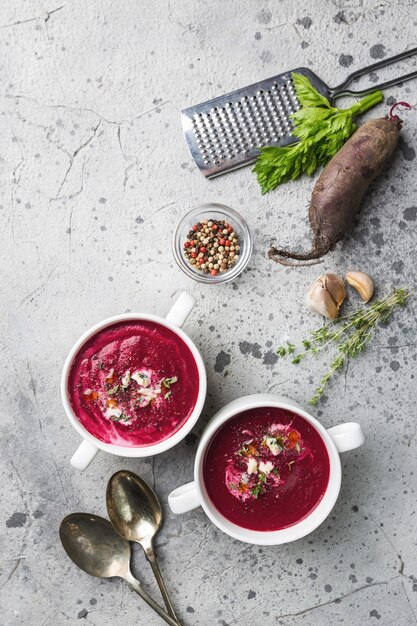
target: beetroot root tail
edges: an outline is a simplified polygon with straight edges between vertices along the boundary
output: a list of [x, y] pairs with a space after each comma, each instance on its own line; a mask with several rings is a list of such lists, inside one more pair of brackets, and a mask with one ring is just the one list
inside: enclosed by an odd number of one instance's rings
[[[276, 262], [286, 266], [295, 266], [312, 265], [320, 262], [321, 257], [325, 255], [328, 250], [322, 247], [314, 247], [311, 251], [304, 253], [299, 253], [275, 248], [272, 245], [268, 253], [268, 258]], [[298, 261], [313, 261], [313, 263], [292, 263], [288, 260], [291, 259]]]

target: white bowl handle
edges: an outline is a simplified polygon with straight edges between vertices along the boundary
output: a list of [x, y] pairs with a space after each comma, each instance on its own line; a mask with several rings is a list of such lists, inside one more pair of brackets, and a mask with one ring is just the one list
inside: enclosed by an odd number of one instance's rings
[[200, 506], [200, 501], [195, 482], [193, 481], [178, 488], [171, 492], [168, 497], [168, 503], [173, 513], [178, 514], [184, 513]]
[[77, 469], [82, 471], [86, 469], [97, 454], [99, 450], [95, 445], [84, 439], [72, 457], [70, 461], [71, 465]]
[[193, 296], [183, 291], [179, 297], [168, 313], [166, 317], [167, 320], [172, 323], [179, 327], [182, 327], [191, 312], [194, 307], [196, 301]]
[[352, 422], [348, 422], [340, 424], [329, 429], [327, 431], [335, 444], [338, 452], [345, 452], [360, 447], [365, 441], [365, 436], [359, 423]]

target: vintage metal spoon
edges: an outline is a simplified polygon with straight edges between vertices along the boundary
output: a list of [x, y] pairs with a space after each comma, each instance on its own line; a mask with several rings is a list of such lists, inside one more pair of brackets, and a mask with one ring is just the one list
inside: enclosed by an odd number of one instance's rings
[[171, 626], [178, 626], [178, 622], [166, 613], [141, 587], [139, 581], [134, 578], [130, 570], [131, 548], [129, 542], [120, 537], [114, 529], [109, 521], [96, 515], [85, 513], [73, 513], [64, 518], [60, 526], [60, 537], [64, 548], [68, 555], [79, 568], [91, 575], [102, 578], [119, 577], [127, 581], [131, 589], [137, 593]]
[[169, 615], [177, 619], [160, 570], [157, 561], [153, 546], [153, 539], [160, 529], [162, 522], [162, 510], [157, 496], [148, 484], [133, 472], [123, 470], [114, 474], [109, 480], [106, 496], [108, 515], [116, 531], [125, 539], [139, 543], [142, 547], [151, 566], [165, 602]]

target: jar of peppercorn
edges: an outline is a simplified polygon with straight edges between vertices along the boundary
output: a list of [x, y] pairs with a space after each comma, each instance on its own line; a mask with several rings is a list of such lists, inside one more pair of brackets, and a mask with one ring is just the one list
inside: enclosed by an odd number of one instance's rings
[[178, 265], [188, 276], [200, 282], [217, 284], [230, 281], [237, 277], [246, 267], [252, 252], [252, 237], [246, 222], [236, 211], [222, 204], [213, 203], [196, 207], [184, 215], [176, 227], [173, 237], [173, 254]]

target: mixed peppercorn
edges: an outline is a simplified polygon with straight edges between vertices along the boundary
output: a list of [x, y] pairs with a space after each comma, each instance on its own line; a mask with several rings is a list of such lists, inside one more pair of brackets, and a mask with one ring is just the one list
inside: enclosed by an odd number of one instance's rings
[[196, 269], [206, 274], [210, 274], [215, 277], [219, 272], [224, 272], [233, 267], [238, 260], [240, 251], [239, 238], [230, 224], [223, 220], [206, 219], [201, 222], [196, 223], [189, 232], [186, 240], [184, 244], [184, 253], [190, 264]]

